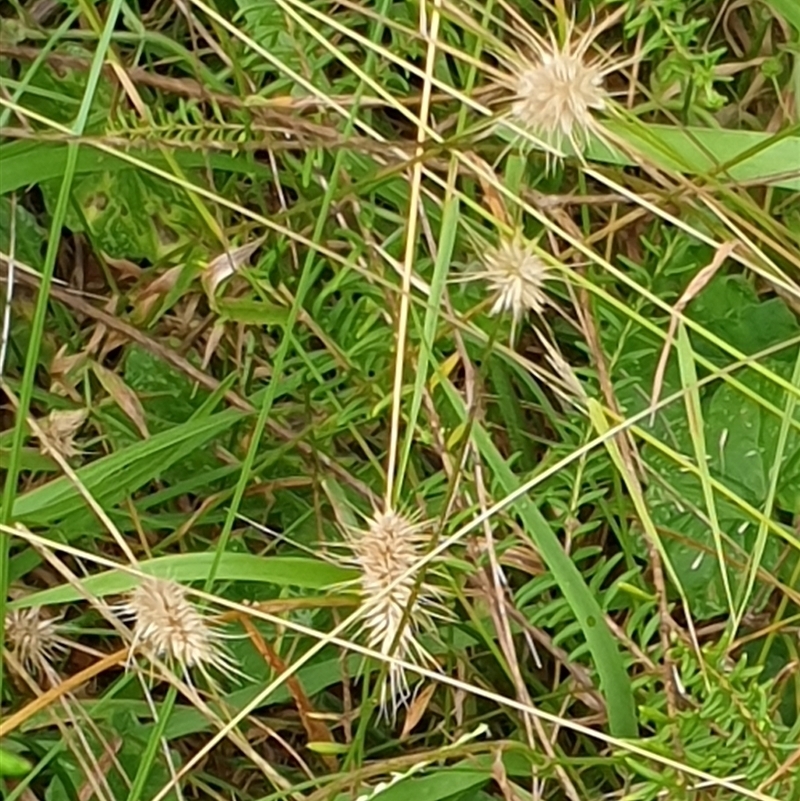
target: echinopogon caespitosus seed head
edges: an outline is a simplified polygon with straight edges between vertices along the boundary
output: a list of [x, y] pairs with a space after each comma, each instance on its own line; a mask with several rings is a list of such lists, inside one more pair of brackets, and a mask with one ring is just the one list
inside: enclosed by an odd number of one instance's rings
[[[363, 628], [368, 646], [382, 655], [415, 662], [430, 662], [431, 659], [418, 640], [420, 626], [428, 626], [430, 622], [425, 606], [426, 597], [430, 594], [429, 589], [423, 584], [414, 596], [417, 579], [417, 564], [422, 555], [424, 540], [420, 525], [411, 522], [405, 517], [392, 510], [376, 513], [364, 531], [354, 534], [352, 540], [354, 559], [361, 571], [360, 585]], [[387, 669], [387, 682], [381, 689], [380, 701], [383, 709], [395, 715], [399, 704], [404, 703], [410, 694], [404, 668], [391, 662]]]
[[581, 155], [591, 132], [598, 133], [600, 127], [594, 115], [607, 109], [610, 97], [605, 87], [605, 76], [623, 66], [607, 57], [590, 55], [589, 51], [596, 37], [619, 17], [615, 13], [594, 29], [588, 30], [576, 38], [572, 29], [568, 31], [563, 44], [559, 42], [551, 29], [547, 38], [532, 34], [523, 52], [506, 58], [510, 72], [502, 82], [512, 95], [512, 100], [507, 116], [517, 127], [530, 133], [558, 152], [563, 152], [564, 141], [569, 142], [576, 153]]
[[59, 652], [65, 651], [65, 646], [58, 633], [60, 619], [44, 617], [37, 606], [25, 609], [13, 610], [7, 613], [4, 625], [7, 644], [20, 664], [30, 673], [50, 676], [55, 673], [52, 664]]
[[122, 616], [133, 620], [133, 639], [131, 645], [131, 653], [140, 648], [166, 660], [169, 664], [184, 671], [197, 666], [204, 674], [207, 667], [212, 666], [223, 672], [231, 672], [231, 666], [221, 647], [221, 636], [212, 626], [206, 616], [188, 599], [186, 588], [176, 582], [161, 579], [149, 578], [143, 581], [130, 593], [125, 601], [119, 608]]
[[519, 237], [507, 240], [501, 240], [497, 246], [488, 248], [482, 255], [482, 267], [478, 277], [486, 281], [489, 291], [495, 298], [490, 314], [511, 313], [515, 322], [519, 321], [527, 311], [541, 312], [549, 300], [544, 290], [544, 284], [551, 276], [550, 266], [534, 252], [532, 245]]

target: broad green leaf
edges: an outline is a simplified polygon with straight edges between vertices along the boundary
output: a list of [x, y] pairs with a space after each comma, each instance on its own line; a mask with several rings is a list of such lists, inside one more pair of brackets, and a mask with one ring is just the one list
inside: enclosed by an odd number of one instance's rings
[[[783, 188], [800, 190], [800, 179], [797, 175], [800, 146], [800, 136], [764, 133], [756, 131], [717, 129], [688, 126], [681, 127], [651, 123], [647, 124], [615, 121], [607, 121], [606, 126], [617, 136], [625, 140], [661, 168], [692, 174], [709, 175], [729, 163], [733, 164], [718, 176], [719, 181], [733, 180], [740, 182], [770, 183]], [[632, 163], [628, 157], [595, 139], [590, 145], [587, 156], [591, 160], [621, 165]]]
[[29, 761], [5, 749], [0, 747], [0, 777], [17, 777], [24, 776], [32, 770], [33, 766]]
[[[203, 236], [209, 238], [208, 247], [214, 241], [186, 193], [181, 187], [162, 180], [143, 170], [119, 170], [114, 164], [111, 169], [101, 173], [92, 172], [77, 176], [72, 189], [73, 206], [68, 213], [65, 224], [71, 231], [89, 233], [95, 246], [112, 258], [123, 258], [138, 262], [159, 263], [172, 252], [203, 245]], [[58, 180], [41, 182], [41, 189], [48, 207], [53, 207], [58, 188]]]
[[[308, 589], [320, 589], [345, 582], [355, 577], [354, 571], [319, 560], [305, 557], [270, 557], [244, 553], [227, 552], [222, 555], [217, 575], [220, 580], [270, 583], [282, 586], [292, 586]], [[188, 553], [161, 557], [139, 563], [139, 569], [148, 575], [183, 582], [200, 581], [205, 579], [215, 557], [214, 553]], [[98, 597], [120, 594], [130, 590], [139, 583], [139, 578], [121, 570], [110, 570], [84, 578], [81, 582], [86, 591]], [[56, 605], [82, 600], [84, 596], [71, 585], [67, 584], [32, 594], [9, 604], [8, 608], [25, 608], [33, 606]]]
[[[15, 238], [14, 257], [21, 262], [37, 270], [41, 269], [43, 262], [43, 250], [42, 246], [46, 237], [46, 233], [41, 227], [34, 216], [24, 206], [18, 199], [14, 213], [13, 222], [15, 229]], [[0, 197], [0, 251], [6, 254], [10, 254], [12, 218], [12, 203], [8, 197]]]
[[[156, 355], [136, 344], [132, 344], [126, 350], [124, 362], [124, 378], [127, 385], [139, 395], [148, 415], [148, 422], [153, 432], [159, 431], [161, 427], [167, 427], [167, 423], [181, 423], [191, 418], [208, 394], [202, 390], [198, 391], [195, 383], [183, 373], [178, 371]], [[153, 416], [159, 419], [153, 420]]]

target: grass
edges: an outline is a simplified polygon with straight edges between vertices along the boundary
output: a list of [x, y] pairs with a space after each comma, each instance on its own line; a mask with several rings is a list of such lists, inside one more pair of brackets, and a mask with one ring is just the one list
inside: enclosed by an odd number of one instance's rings
[[[775, 0], [744, 6], [713, 0], [556, 0], [552, 3], [250, 0], [112, 3], [6, 4], [0, 50], [0, 270], [5, 290], [0, 438], [3, 491], [0, 519], [0, 631], [5, 628], [0, 733], [0, 781], [5, 799], [143, 799], [513, 801], [519, 799], [772, 800], [797, 796], [800, 729], [798, 633], [800, 397], [798, 77], [800, 26], [793, 3]], [[604, 78], [605, 108], [595, 108], [598, 88], [571, 87], [571, 130], [551, 126], [553, 110], [516, 105], [509, 89], [529, 69], [543, 93], [548, 72], [534, 59], [589, 31], [588, 78], [595, 57], [618, 64]], [[180, 583], [190, 604], [154, 634], [118, 612], [147, 576]], [[547, 279], [531, 288], [512, 262], [503, 305], [486, 280], [488, 250], [516, 236], [528, 243]], [[175, 658], [190, 633], [203, 662], [206, 625], [224, 635], [207, 670]], [[406, 521], [411, 551], [381, 550], [380, 521]], [[376, 559], [367, 579], [354, 557]], [[387, 699], [387, 682], [411, 692]], [[370, 525], [373, 546], [356, 548]], [[19, 620], [40, 621], [21, 637]]]

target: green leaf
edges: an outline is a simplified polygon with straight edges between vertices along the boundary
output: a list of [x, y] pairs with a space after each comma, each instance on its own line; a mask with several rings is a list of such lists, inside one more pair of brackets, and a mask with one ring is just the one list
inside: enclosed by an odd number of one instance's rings
[[[800, 178], [791, 175], [793, 165], [797, 163], [797, 155], [800, 150], [800, 137], [754, 131], [705, 128], [690, 126], [681, 127], [651, 123], [607, 121], [606, 126], [617, 136], [624, 139], [659, 167], [684, 173], [706, 175], [729, 163], [733, 164], [719, 175], [720, 179], [731, 178], [736, 182], [768, 183], [796, 191], [800, 190]], [[621, 165], [633, 164], [629, 157], [594, 139], [588, 148], [587, 159]]]
[[[586, 584], [579, 570], [567, 554], [547, 521], [530, 498], [522, 496], [509, 507], [522, 519], [524, 527], [553, 576], [579, 623], [599, 674], [601, 690], [606, 700], [610, 731], [616, 737], [637, 737], [638, 729], [632, 687], [617, 644], [607, 626], [603, 612], [596, 598]], [[479, 450], [489, 466], [503, 491], [508, 495], [517, 491], [521, 484], [494, 445], [485, 429], [478, 423], [473, 423], [472, 434]], [[449, 383], [443, 382], [452, 403], [463, 413], [463, 405]]]
[[[458, 767], [459, 768], [442, 768], [427, 776], [404, 779], [369, 797], [378, 801], [407, 801], [412, 798], [416, 801], [439, 801], [455, 798], [466, 791], [487, 783], [491, 780], [491, 772], [471, 770]], [[336, 801], [352, 801], [352, 794], [343, 794], [336, 797]]]
[[800, 33], [800, 4], [795, 0], [766, 0], [767, 4], [771, 6], [788, 22]]
[[[64, 174], [68, 149], [63, 144], [50, 142], [36, 142], [19, 140], [0, 145], [0, 195], [60, 177]], [[272, 173], [264, 166], [246, 158], [217, 153], [207, 155], [178, 150], [173, 156], [179, 166], [185, 169], [211, 167], [233, 173], [253, 174], [266, 178]], [[83, 175], [136, 169], [135, 165], [89, 147], [83, 147], [77, 157], [76, 175]], [[166, 171], [170, 171], [170, 165], [163, 156], [144, 150], [135, 152], [138, 159]]]
[[[161, 425], [168, 423], [181, 423], [192, 417], [207, 396], [206, 391], [198, 391], [194, 382], [183, 373], [178, 371], [162, 359], [136, 344], [132, 344], [126, 350], [124, 362], [124, 379], [127, 385], [140, 396], [143, 405], [148, 414], [148, 423], [153, 431], [158, 431]], [[152, 421], [153, 415], [160, 419]]]
[[[145, 260], [155, 265], [174, 251], [203, 244], [202, 236], [209, 232], [183, 188], [160, 179], [143, 170], [119, 170], [114, 163], [113, 168], [101, 173], [88, 173], [77, 176], [72, 189], [73, 206], [67, 214], [65, 225], [76, 233], [88, 230], [95, 247], [113, 258], [123, 258], [138, 262]], [[41, 189], [48, 207], [53, 207], [58, 189], [58, 179], [41, 183]]]
[[[293, 586], [306, 589], [323, 589], [355, 578], [355, 571], [318, 560], [305, 557], [268, 557], [245, 553], [224, 552], [221, 557], [217, 578], [221, 580], [271, 583], [280, 586]], [[214, 553], [189, 553], [160, 557], [139, 563], [139, 569], [146, 574], [184, 583], [205, 580], [215, 557]], [[121, 594], [138, 585], [139, 578], [121, 570], [110, 570], [82, 579], [81, 584], [85, 590], [98, 597]], [[46, 605], [58, 605], [81, 600], [84, 596], [71, 585], [67, 584], [31, 594], [7, 605], [9, 609]]]
[[[770, 347], [787, 341], [800, 334], [800, 327], [795, 317], [782, 300], [777, 298], [761, 301], [751, 283], [739, 275], [717, 275], [689, 307], [688, 315], [694, 320], [735, 348], [748, 355], [752, 355]], [[721, 364], [729, 363], [731, 359], [701, 337], [693, 337], [693, 344], [695, 351]], [[792, 361], [792, 353], [781, 357]]]
[[3, 748], [0, 748], [0, 777], [17, 777], [24, 776], [32, 770], [33, 766], [29, 761]]
[[[17, 201], [14, 215], [15, 237], [14, 259], [40, 271], [44, 261], [42, 245], [46, 237], [46, 232], [40, 227], [35, 218], [21, 203]], [[11, 211], [12, 204], [10, 199], [6, 197], [0, 197], [0, 251], [6, 254], [10, 254], [12, 216]]]
[[[243, 417], [242, 412], [227, 410], [205, 419], [188, 421], [169, 430], [97, 460], [79, 469], [77, 474], [82, 483], [100, 504], [107, 507], [123, 499], [162, 473], [166, 468], [228, 429]], [[85, 510], [85, 501], [67, 477], [62, 476], [20, 496], [15, 500], [12, 516], [18, 523], [41, 525], [52, 524], [75, 512]]]

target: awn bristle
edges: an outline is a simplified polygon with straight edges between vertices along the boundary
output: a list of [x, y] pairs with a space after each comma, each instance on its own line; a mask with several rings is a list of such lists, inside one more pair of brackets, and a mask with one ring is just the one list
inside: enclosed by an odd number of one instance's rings
[[551, 278], [551, 270], [547, 263], [534, 252], [530, 243], [526, 243], [519, 237], [509, 240], [501, 240], [499, 244], [486, 250], [482, 257], [482, 267], [477, 277], [486, 281], [490, 292], [496, 298], [490, 313], [494, 315], [510, 312], [515, 322], [519, 322], [527, 311], [541, 313], [549, 299], [544, 291], [544, 283]]
[[32, 674], [40, 674], [49, 677], [55, 674], [52, 663], [59, 653], [65, 651], [65, 646], [58, 632], [60, 619], [44, 617], [37, 606], [25, 609], [13, 610], [7, 613], [4, 625], [5, 637], [11, 651], [22, 666]]
[[209, 665], [223, 672], [231, 672], [232, 668], [220, 645], [221, 636], [212, 626], [209, 621], [187, 597], [186, 588], [176, 582], [159, 579], [148, 578], [133, 590], [119, 609], [122, 616], [133, 619], [133, 639], [131, 645], [131, 655], [139, 647], [159, 657], [166, 657], [167, 662], [184, 670], [197, 666], [203, 673]]
[[[417, 580], [417, 564], [422, 555], [424, 539], [419, 527], [394, 511], [375, 514], [365, 531], [353, 537], [352, 546], [356, 563], [361, 570], [362, 620], [368, 646], [384, 656], [415, 662], [430, 662], [431, 658], [417, 639], [420, 626], [429, 624], [429, 616], [423, 605], [429, 590], [423, 585], [415, 592]], [[408, 682], [403, 667], [390, 662], [387, 671], [387, 682], [381, 687], [380, 702], [383, 709], [387, 712], [390, 704], [394, 716], [399, 705], [407, 701], [409, 696]]]

